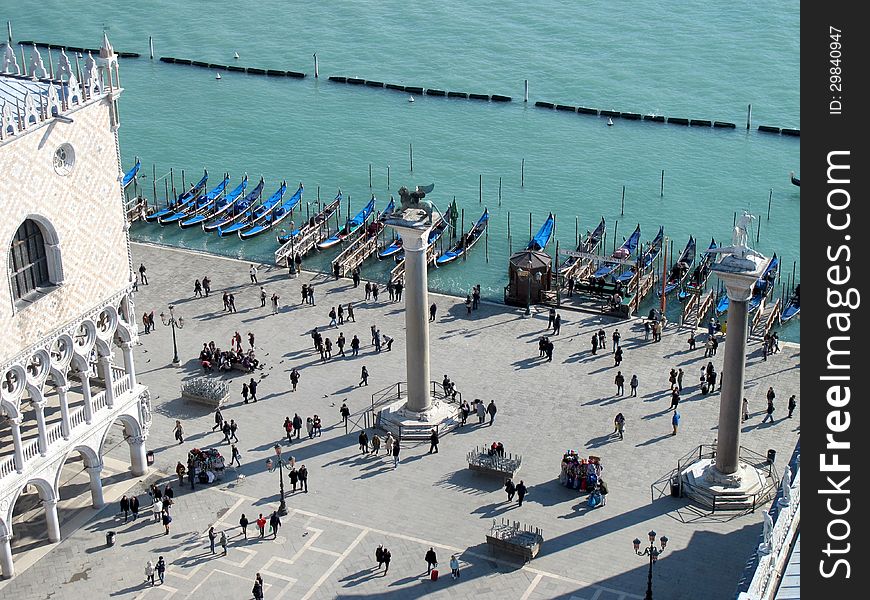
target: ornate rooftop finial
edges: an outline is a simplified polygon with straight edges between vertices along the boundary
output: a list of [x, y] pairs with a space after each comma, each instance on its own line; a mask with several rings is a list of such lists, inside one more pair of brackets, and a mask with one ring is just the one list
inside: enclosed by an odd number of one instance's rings
[[17, 75], [20, 74], [20, 69], [16, 59], [15, 53], [10, 43], [6, 43], [4, 52], [3, 50], [2, 68], [0, 68], [0, 72], [4, 73]]
[[43, 60], [37, 47], [34, 43], [31, 53], [29, 68], [29, 70], [32, 76], [40, 78], [48, 78], [48, 73], [43, 63]]
[[115, 53], [105, 31], [104, 32], [103, 39], [99, 54], [100, 58], [106, 60], [115, 58]]

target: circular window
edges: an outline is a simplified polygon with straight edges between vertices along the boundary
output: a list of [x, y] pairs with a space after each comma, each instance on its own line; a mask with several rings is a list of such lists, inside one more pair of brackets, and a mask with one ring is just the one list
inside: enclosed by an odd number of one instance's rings
[[56, 172], [60, 175], [65, 176], [71, 174], [75, 161], [75, 152], [70, 144], [65, 143], [58, 147], [54, 155], [54, 167]]

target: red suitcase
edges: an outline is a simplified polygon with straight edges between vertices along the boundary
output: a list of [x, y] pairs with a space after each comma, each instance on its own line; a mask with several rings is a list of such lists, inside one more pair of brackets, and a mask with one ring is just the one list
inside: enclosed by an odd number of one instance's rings
[[437, 581], [439, 574], [438, 570], [436, 569], [432, 569], [431, 574], [431, 581]]

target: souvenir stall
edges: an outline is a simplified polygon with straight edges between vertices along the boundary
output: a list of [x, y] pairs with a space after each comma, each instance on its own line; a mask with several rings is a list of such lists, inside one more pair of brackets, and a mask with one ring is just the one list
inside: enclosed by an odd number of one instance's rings
[[586, 458], [581, 458], [575, 450], [568, 450], [563, 456], [559, 478], [561, 484], [567, 487], [583, 491], [590, 491], [594, 489], [603, 469], [600, 458], [596, 456], [591, 455]]
[[188, 464], [192, 463], [194, 470], [194, 475], [199, 483], [212, 483], [216, 480], [222, 480], [224, 475], [225, 467], [224, 459], [220, 453], [216, 448], [208, 448], [204, 449], [194, 448], [189, 452], [188, 459]]

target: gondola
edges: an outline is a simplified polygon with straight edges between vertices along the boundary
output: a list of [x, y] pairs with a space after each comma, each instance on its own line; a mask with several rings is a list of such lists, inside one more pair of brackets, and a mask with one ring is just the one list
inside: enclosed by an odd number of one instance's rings
[[[439, 215], [438, 219], [430, 230], [427, 238], [426, 251], [438, 241], [447, 229], [449, 225], [448, 221]], [[404, 251], [402, 249], [394, 255], [396, 263], [404, 261]]]
[[684, 299], [690, 293], [700, 293], [704, 288], [711, 273], [711, 265], [715, 260], [716, 255], [713, 251], [717, 246], [715, 239], [711, 239], [711, 242], [708, 248], [704, 253], [700, 262], [696, 265], [683, 289], [679, 294], [679, 299]]
[[489, 214], [486, 208], [483, 213], [473, 227], [456, 242], [452, 248], [440, 256], [435, 259], [436, 266], [447, 264], [461, 257], [471, 249], [475, 243], [481, 239], [488, 225]]
[[238, 232], [240, 239], [245, 240], [256, 236], [272, 228], [277, 224], [290, 215], [292, 212], [301, 201], [303, 192], [303, 187], [301, 183], [295, 193], [288, 199], [276, 205], [271, 211], [266, 213], [255, 223], [247, 229]]
[[[593, 253], [603, 237], [605, 230], [605, 220], [603, 216], [597, 228], [583, 240], [581, 240], [577, 247], [576, 252]], [[579, 259], [579, 257], [569, 256], [562, 264], [559, 268], [559, 274], [567, 273]]]
[[227, 206], [222, 213], [207, 221], [202, 223], [202, 227], [205, 232], [211, 232], [216, 230], [220, 227], [225, 227], [233, 223], [239, 219], [260, 200], [264, 186], [264, 181], [262, 176], [256, 187], [244, 197]]
[[337, 232], [325, 240], [317, 244], [318, 249], [326, 249], [335, 246], [360, 228], [374, 211], [376, 200], [373, 195], [371, 199], [352, 219], [349, 219], [343, 227]]
[[378, 253], [378, 259], [381, 260], [395, 256], [398, 253], [402, 251], [403, 245], [402, 238], [398, 235], [391, 243]]
[[784, 323], [795, 317], [799, 316], [800, 310], [800, 283], [795, 288], [792, 294], [782, 310], [780, 317], [781, 322]]
[[[640, 225], [638, 224], [635, 230], [629, 237], [610, 257], [620, 259], [628, 259], [637, 249], [641, 234]], [[606, 278], [619, 268], [620, 263], [608, 263], [605, 258], [603, 265], [599, 267], [592, 277], [598, 279]]]
[[616, 282], [626, 284], [630, 282], [635, 275], [638, 266], [641, 273], [649, 268], [661, 252], [664, 239], [663, 226], [660, 226], [660, 230], [647, 249], [641, 256], [639, 260], [639, 265], [635, 266], [619, 275], [615, 278]]
[[338, 209], [342, 200], [342, 195], [340, 191], [332, 202], [324, 206], [321, 211], [309, 218], [307, 223], [298, 228], [294, 228], [289, 231], [285, 229], [281, 229], [276, 237], [277, 242], [282, 246], [294, 238], [305, 232], [307, 228], [314, 228], [327, 221]]
[[220, 216], [230, 209], [236, 201], [244, 192], [247, 186], [248, 179], [246, 175], [240, 184], [228, 194], [226, 194], [216, 199], [210, 210], [203, 211], [189, 218], [182, 220], [179, 224], [182, 229], [189, 228], [200, 224], [206, 221]]
[[159, 220], [160, 225], [164, 225], [179, 222], [185, 219], [207, 211], [217, 198], [222, 195], [229, 180], [229, 176], [225, 175], [223, 181], [211, 191], [189, 204], [187, 208], [165, 217]]
[[261, 202], [258, 206], [249, 208], [242, 216], [241, 218], [231, 224], [217, 228], [218, 237], [224, 237], [238, 233], [260, 223], [281, 201], [286, 190], [286, 182], [282, 180], [282, 183], [276, 191], [266, 200]]
[[790, 174], [791, 183], [799, 187], [800, 185], [800, 178], [795, 177], [793, 170]]
[[207, 171], [204, 171], [204, 175], [200, 181], [190, 189], [179, 196], [172, 202], [167, 204], [165, 208], [145, 216], [146, 222], [156, 222], [177, 212], [185, 210], [190, 204], [194, 202], [203, 191], [205, 187], [208, 177]]
[[678, 288], [688, 275], [695, 259], [696, 253], [696, 241], [694, 237], [690, 236], [686, 246], [671, 269], [663, 292], [667, 294]]
[[122, 187], [126, 188], [132, 183], [134, 179], [141, 167], [141, 162], [137, 159], [135, 165], [123, 176], [122, 183]]
[[[779, 264], [779, 260], [775, 252], [763, 274], [756, 282], [753, 287], [753, 294], [748, 303], [747, 312], [751, 313], [758, 309], [761, 304], [762, 299], [767, 297], [774, 288], [774, 284], [778, 275]], [[717, 314], [724, 314], [728, 309], [730, 302], [727, 294], [723, 294], [718, 303], [716, 309]]]
[[552, 236], [555, 223], [555, 218], [551, 212], [548, 217], [534, 237], [530, 241], [525, 250], [536, 251], [543, 251], [549, 243]]

